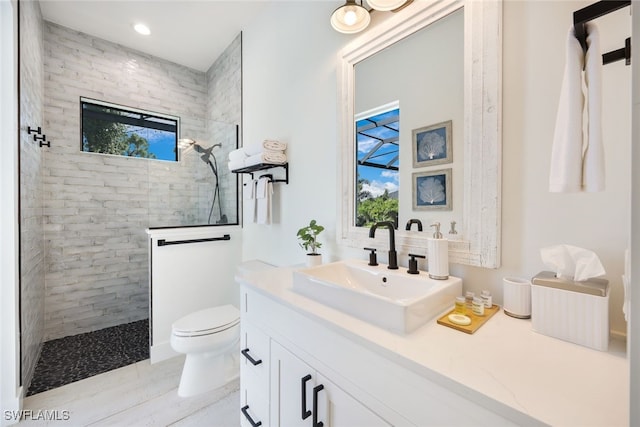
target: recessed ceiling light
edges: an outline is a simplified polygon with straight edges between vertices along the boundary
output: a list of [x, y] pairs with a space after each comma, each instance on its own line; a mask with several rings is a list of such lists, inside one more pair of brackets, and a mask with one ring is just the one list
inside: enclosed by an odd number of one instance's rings
[[150, 35], [151, 32], [149, 28], [145, 24], [139, 23], [137, 24], [135, 24], [134, 27], [135, 31], [143, 35]]

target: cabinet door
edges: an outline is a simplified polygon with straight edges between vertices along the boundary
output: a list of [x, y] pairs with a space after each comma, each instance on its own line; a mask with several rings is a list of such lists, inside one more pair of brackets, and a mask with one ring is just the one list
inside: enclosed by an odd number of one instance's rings
[[299, 358], [272, 340], [271, 353], [271, 372], [273, 380], [271, 384], [271, 425], [285, 427], [373, 427], [390, 425], [360, 402], [345, 392], [328, 379], [320, 374]]
[[368, 427], [389, 426], [391, 425], [381, 418], [360, 402], [345, 392], [321, 374], [317, 374], [317, 381], [319, 385], [314, 388], [312, 400], [317, 400], [317, 422], [321, 422], [324, 427]]
[[312, 427], [311, 407], [312, 403], [311, 398], [312, 389], [315, 384], [315, 371], [308, 365], [276, 342], [272, 340], [271, 351], [271, 402], [271, 426], [294, 427]]

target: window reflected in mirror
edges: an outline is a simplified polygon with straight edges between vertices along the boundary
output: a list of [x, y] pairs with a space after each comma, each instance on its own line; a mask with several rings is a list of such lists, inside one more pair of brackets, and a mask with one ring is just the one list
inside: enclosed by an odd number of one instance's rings
[[384, 221], [392, 221], [398, 227], [399, 157], [400, 110], [397, 101], [357, 115], [355, 124], [357, 145], [357, 163], [356, 167], [357, 185], [356, 215], [355, 222], [356, 226], [369, 227], [377, 222]]

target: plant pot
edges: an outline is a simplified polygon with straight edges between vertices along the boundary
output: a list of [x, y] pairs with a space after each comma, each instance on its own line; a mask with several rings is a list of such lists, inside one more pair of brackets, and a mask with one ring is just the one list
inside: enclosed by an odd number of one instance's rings
[[312, 267], [317, 266], [322, 264], [322, 255], [320, 254], [316, 254], [310, 253], [312, 254], [307, 254], [306, 261], [307, 268], [308, 267]]

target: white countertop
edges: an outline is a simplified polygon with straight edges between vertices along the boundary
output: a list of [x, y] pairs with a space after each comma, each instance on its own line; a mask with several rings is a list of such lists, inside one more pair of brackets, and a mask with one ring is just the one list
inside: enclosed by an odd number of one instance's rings
[[331, 329], [349, 337], [425, 377], [432, 378], [434, 374], [443, 376], [456, 392], [455, 385], [460, 384], [540, 421], [555, 426], [627, 426], [629, 417], [629, 369], [623, 342], [612, 340], [608, 352], [602, 352], [546, 336], [532, 331], [530, 321], [509, 317], [501, 310], [476, 332], [471, 335], [437, 324], [435, 319], [411, 334], [398, 335], [377, 327], [296, 293], [292, 290], [292, 268], [274, 268], [244, 275], [238, 278], [241, 282], [278, 301], [321, 322]]

